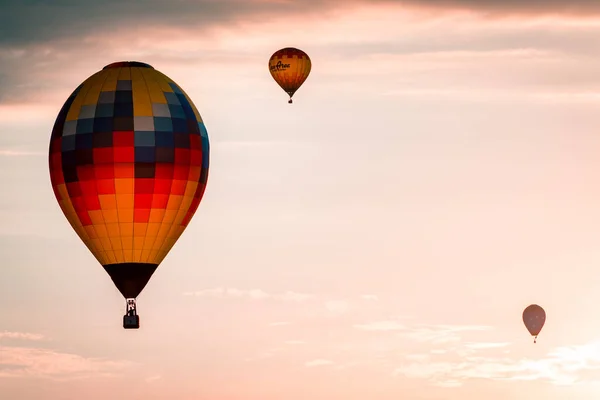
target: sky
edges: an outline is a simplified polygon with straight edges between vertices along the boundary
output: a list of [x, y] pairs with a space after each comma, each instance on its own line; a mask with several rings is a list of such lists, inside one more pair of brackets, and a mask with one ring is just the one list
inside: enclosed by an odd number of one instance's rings
[[[0, 0], [0, 398], [11, 400], [131, 399], [226, 400], [476, 400], [587, 400], [600, 397], [600, 320], [596, 316], [600, 295], [599, 265], [600, 203], [600, 5], [599, 1], [415, 0], [411, 1], [159, 0], [58, 1]], [[208, 187], [195, 217], [137, 300], [142, 328], [123, 330], [124, 299], [63, 216], [51, 189], [47, 160], [50, 132], [61, 106], [76, 86], [108, 63], [125, 60], [144, 61], [167, 75], [189, 94], [206, 124], [212, 148]], [[304, 50], [312, 59], [312, 72], [290, 104], [268, 72], [269, 55], [288, 45]], [[523, 325], [520, 313], [533, 302], [547, 311], [547, 320], [536, 345]]]

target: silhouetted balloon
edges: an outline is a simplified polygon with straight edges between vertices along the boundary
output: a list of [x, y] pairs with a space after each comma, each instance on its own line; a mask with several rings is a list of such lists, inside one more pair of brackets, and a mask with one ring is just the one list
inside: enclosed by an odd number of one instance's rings
[[81, 239], [104, 268], [125, 298], [134, 299], [140, 294], [155, 271], [187, 226], [199, 205], [206, 187], [209, 167], [209, 142], [206, 129], [198, 111], [186, 93], [172, 80], [148, 64], [137, 62], [118, 62], [106, 66], [79, 85], [66, 101], [59, 113], [52, 132], [49, 149], [50, 179], [58, 202], [67, 219]]
[[269, 60], [269, 70], [273, 78], [279, 85], [290, 97], [288, 103], [292, 104], [292, 98], [294, 94], [306, 80], [311, 70], [311, 61], [307, 54], [297, 48], [288, 47], [279, 50], [273, 54]]
[[522, 315], [523, 321], [530, 334], [534, 337], [534, 343], [536, 343], [537, 337], [542, 329], [545, 323], [546, 318], [546, 314], [543, 308], [536, 304], [532, 304], [525, 308]]

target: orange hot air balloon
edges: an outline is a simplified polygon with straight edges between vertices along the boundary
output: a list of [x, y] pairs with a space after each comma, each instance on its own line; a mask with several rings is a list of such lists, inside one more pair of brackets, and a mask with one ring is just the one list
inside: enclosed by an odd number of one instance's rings
[[66, 100], [54, 124], [49, 147], [49, 166], [51, 183], [60, 207], [75, 231], [106, 271], [127, 302], [123, 325], [125, 329], [139, 329], [136, 299], [191, 220], [203, 196], [207, 184], [209, 165], [209, 142], [206, 129], [198, 111], [186, 93], [172, 80], [148, 64], [137, 62], [117, 62], [107, 66], [84, 81]]
[[537, 337], [542, 329], [545, 323], [546, 318], [546, 314], [543, 308], [536, 304], [532, 304], [527, 307], [523, 312], [522, 318], [525, 325], [531, 335], [534, 336], [534, 343], [536, 343]]
[[279, 50], [274, 53], [269, 60], [269, 70], [273, 78], [279, 85], [290, 97], [288, 103], [292, 104], [292, 98], [294, 94], [306, 80], [311, 70], [311, 61], [307, 54], [301, 50], [292, 47], [288, 47]]

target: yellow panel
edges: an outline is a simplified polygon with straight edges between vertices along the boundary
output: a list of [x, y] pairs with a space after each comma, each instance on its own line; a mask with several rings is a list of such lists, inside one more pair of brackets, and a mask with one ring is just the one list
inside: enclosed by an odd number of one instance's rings
[[163, 209], [151, 209], [150, 213], [149, 222], [152, 223], [158, 223], [162, 222], [165, 215], [165, 210]]
[[163, 92], [168, 92], [173, 93], [173, 90], [166, 79], [164, 79], [164, 74], [156, 74], [155, 77], [156, 82], [160, 85], [159, 86]]
[[142, 250], [145, 239], [143, 236], [138, 236], [140, 237], [133, 237], [134, 247], [135, 250]]
[[133, 245], [133, 237], [131, 236], [122, 236], [121, 239], [122, 249], [127, 250], [133, 250], [134, 246]]
[[201, 116], [200, 116], [199, 112], [189, 96], [187, 94], [182, 88], [180, 88], [185, 97], [188, 101], [193, 111], [198, 122], [202, 122]]
[[133, 256], [134, 253], [132, 249], [123, 249], [123, 256], [124, 256], [126, 260], [132, 260]]
[[171, 225], [175, 219], [175, 218], [178, 211], [177, 209], [175, 210], [165, 210], [165, 215], [162, 221], [160, 221], [164, 224], [166, 224]]
[[118, 210], [118, 215], [120, 224], [121, 223], [130, 223], [132, 224], [134, 220], [134, 209], [132, 208], [123, 208]]
[[118, 214], [116, 209], [109, 209], [107, 210], [103, 210], [103, 214], [104, 220], [107, 225], [110, 224], [118, 222]]
[[150, 98], [152, 103], [161, 103], [166, 104], [167, 102], [165, 97], [159, 85], [156, 81], [156, 74], [155, 76], [156, 71], [145, 68], [141, 68], [140, 71], [143, 75], [149, 92]]
[[147, 249], [145, 249], [141, 251], [140, 261], [146, 263], [153, 263], [152, 259], [150, 258], [151, 256], [151, 251]]
[[84, 99], [83, 100], [82, 105], [94, 105], [98, 103], [99, 97], [103, 82], [95, 82], [86, 94]]
[[90, 239], [95, 239], [99, 238], [97, 236], [94, 228], [93, 225], [88, 225], [83, 227], [87, 235]]
[[105, 250], [106, 251], [112, 250], [112, 245], [110, 240], [108, 236], [104, 236], [106, 237], [100, 237], [100, 238], [102, 245], [102, 246]]
[[171, 195], [168, 202], [167, 207], [166, 206], [167, 211], [174, 210], [178, 210], [182, 201], [183, 197], [184, 196], [178, 195]]
[[124, 68], [120, 68], [120, 71], [118, 77], [119, 80], [129, 80], [131, 79], [130, 68], [128, 67], [122, 67]]
[[[133, 191], [131, 194], [117, 193], [116, 195], [117, 203], [117, 207], [120, 209], [128, 209], [133, 210], [134, 208], [134, 196]], [[131, 219], [132, 223], [133, 219]]]
[[112, 237], [110, 238], [114, 251], [115, 249], [115, 253], [118, 254], [117, 250], [121, 250], [121, 254], [122, 252], [122, 244], [120, 238], [121, 237]]
[[197, 189], [198, 183], [199, 182], [189, 181], [188, 182], [186, 186], [184, 196], [190, 196], [193, 198], [194, 195]]
[[[106, 226], [108, 233], [108, 237], [111, 239], [120, 237], [120, 233], [119, 224], [117, 223], [108, 223], [110, 224], [106, 224]], [[112, 239], [111, 242], [112, 244]]]
[[[133, 222], [121, 222], [120, 220], [119, 224], [120, 231], [120, 235], [124, 237], [133, 237], [134, 235], [134, 226]], [[119, 214], [120, 219], [123, 211], [128, 211], [126, 210], [121, 210], [120, 209]]]
[[113, 210], [117, 209], [116, 196], [112, 194], [107, 194], [105, 195], [98, 195], [99, 200], [101, 207], [104, 213], [107, 210]]
[[96, 77], [103, 75], [101, 70], [86, 80], [82, 85], [82, 87], [79, 92], [76, 96], [70, 107], [65, 120], [68, 121], [72, 121], [77, 120], [79, 115], [82, 103], [88, 91], [92, 86]]
[[107, 251], [106, 254], [107, 264], [112, 264], [117, 262], [117, 259], [113, 251]]
[[141, 73], [139, 68], [131, 68], [133, 97], [134, 116], [153, 116], [152, 106], [149, 93], [144, 78]]
[[137, 250], [137, 249], [133, 251], [133, 258], [134, 262], [145, 262], [143, 261], [142, 260], [142, 250]]
[[158, 252], [157, 250], [154, 250], [150, 251], [147, 261], [148, 263], [152, 263], [159, 264]]
[[97, 224], [95, 225], [96, 233], [98, 238], [104, 238], [108, 237], [108, 233], [104, 224]]
[[160, 228], [161, 223], [154, 223], [150, 222], [152, 223], [148, 223], [146, 234], [146, 238], [152, 238], [153, 241], [156, 236], [157, 236]]
[[102, 86], [102, 91], [116, 91], [117, 86], [117, 82], [119, 74], [121, 68], [111, 68], [107, 70], [104, 70], [108, 73], [107, 74], [106, 80], [104, 82]]
[[93, 245], [96, 249], [98, 249], [97, 253], [105, 252], [103, 251], [105, 250], [100, 239], [92, 239], [91, 241]]
[[99, 225], [104, 224], [104, 219], [101, 210], [90, 210], [92, 211], [88, 211], [88, 215], [89, 215], [93, 225]]
[[146, 235], [147, 227], [147, 223], [134, 223], [134, 237], [143, 237]]
[[119, 179], [115, 179], [115, 190], [117, 195], [124, 194], [135, 194], [134, 187], [135, 182], [133, 178], [117, 178]]

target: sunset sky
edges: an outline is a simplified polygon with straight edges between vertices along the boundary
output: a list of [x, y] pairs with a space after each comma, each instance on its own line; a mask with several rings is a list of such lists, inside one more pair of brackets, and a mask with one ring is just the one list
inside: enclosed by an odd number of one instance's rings
[[[60, 1], [0, 0], [0, 398], [4, 400], [522, 400], [592, 400], [600, 397], [600, 6], [599, 0], [415, 0], [411, 1], [335, 0], [64, 0]], [[80, 83], [109, 63], [126, 60], [144, 61], [171, 78], [189, 94], [206, 124], [211, 145], [210, 175], [206, 192], [194, 219], [138, 298], [141, 330], [122, 329], [125, 302], [109, 277], [67, 222], [52, 192], [48, 170], [48, 144], [54, 120], [65, 100]], [[273, 51], [290, 46], [300, 48], [312, 58], [312, 72], [291, 104], [269, 74], [267, 63]], [[521, 321], [522, 310], [533, 302], [545, 307], [548, 319], [536, 345]]]

